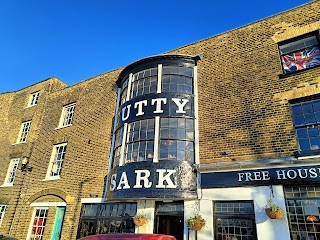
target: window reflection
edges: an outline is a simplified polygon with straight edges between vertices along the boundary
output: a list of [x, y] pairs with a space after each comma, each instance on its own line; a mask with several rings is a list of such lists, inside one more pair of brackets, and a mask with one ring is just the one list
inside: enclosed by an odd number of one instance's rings
[[127, 139], [127, 143], [125, 157], [125, 162], [128, 163], [132, 162], [149, 161], [153, 161], [154, 137], [154, 119], [145, 119], [128, 124]]
[[131, 99], [136, 97], [139, 96], [151, 93], [155, 93], [157, 90], [157, 68], [152, 68], [150, 69], [144, 70], [134, 74], [133, 79], [131, 94]]
[[162, 92], [172, 92], [187, 93], [192, 94], [193, 92], [193, 68], [181, 67], [163, 66], [162, 87]]
[[160, 149], [159, 160], [177, 160], [182, 161], [184, 160], [192, 162], [194, 161], [194, 119], [176, 118], [162, 118], [160, 122]]
[[126, 98], [127, 94], [128, 86], [129, 79], [127, 78], [124, 82], [121, 89], [121, 104], [125, 103], [126, 102]]
[[113, 162], [113, 167], [119, 165], [120, 158], [121, 154], [121, 147], [123, 136], [123, 127], [122, 127], [116, 131], [115, 144]]

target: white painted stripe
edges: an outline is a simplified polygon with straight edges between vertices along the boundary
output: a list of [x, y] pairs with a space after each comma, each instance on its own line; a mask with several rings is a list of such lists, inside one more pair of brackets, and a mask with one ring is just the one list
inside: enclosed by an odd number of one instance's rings
[[43, 207], [58, 206], [66, 206], [68, 205], [64, 202], [33, 202], [35, 203], [31, 203], [30, 206], [33, 207]]

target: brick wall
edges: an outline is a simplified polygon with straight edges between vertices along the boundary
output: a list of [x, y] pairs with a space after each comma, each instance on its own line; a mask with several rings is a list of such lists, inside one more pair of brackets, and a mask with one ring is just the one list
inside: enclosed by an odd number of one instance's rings
[[[122, 69], [118, 69], [68, 87], [55, 78], [34, 85], [16, 92], [0, 94], [0, 101], [8, 103], [0, 107], [0, 142], [1, 146], [0, 157], [0, 167], [7, 169], [11, 157], [29, 156], [29, 166], [33, 167], [32, 172], [18, 172], [13, 187], [0, 189], [0, 204], [9, 204], [0, 232], [10, 233], [23, 240], [27, 234], [33, 210], [30, 204], [34, 202], [48, 202], [61, 201], [66, 202], [67, 206], [62, 235], [62, 239], [75, 239], [77, 231], [81, 205], [80, 198], [103, 197], [104, 179], [107, 172], [110, 151], [112, 120], [115, 110], [117, 90], [115, 83]], [[278, 77], [282, 72], [277, 43], [281, 41], [320, 29], [320, 1], [315, 1], [300, 7], [251, 24], [168, 52], [170, 54], [203, 54], [204, 58], [198, 64], [200, 158], [201, 164], [221, 162], [287, 157], [291, 155], [297, 148], [288, 100], [320, 93], [320, 84], [319, 67], [283, 78]], [[44, 181], [52, 151], [53, 145], [67, 142], [67, 150], [60, 180]], [[57, 129], [63, 106], [76, 102], [73, 125], [68, 127]], [[22, 121], [32, 119], [32, 125], [26, 144], [15, 144]], [[42, 94], [37, 107], [25, 108], [28, 96], [39, 89]], [[49, 237], [53, 222], [48, 222], [45, 234]], [[0, 181], [4, 180], [6, 171], [0, 171]], [[225, 157], [220, 154], [227, 150], [231, 153]], [[49, 208], [49, 215], [54, 216], [54, 208]]]

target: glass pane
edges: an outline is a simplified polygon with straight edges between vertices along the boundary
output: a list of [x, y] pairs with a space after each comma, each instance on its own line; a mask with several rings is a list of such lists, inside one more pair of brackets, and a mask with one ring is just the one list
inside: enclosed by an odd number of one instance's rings
[[295, 104], [297, 105], [292, 105], [291, 107], [293, 116], [294, 115], [302, 115], [302, 109], [300, 104]]
[[320, 100], [315, 100], [317, 101], [313, 101], [313, 107], [314, 111], [317, 111], [315, 112], [320, 111]]
[[308, 128], [308, 133], [309, 137], [315, 137], [319, 136], [318, 127], [314, 127], [312, 128]]
[[305, 102], [307, 103], [302, 103], [302, 109], [304, 113], [312, 113], [313, 112], [312, 103], [310, 102]]
[[305, 125], [304, 118], [302, 115], [295, 115], [297, 116], [293, 116], [294, 124], [296, 126], [301, 126]]
[[308, 114], [310, 113], [306, 114], [305, 115], [305, 120], [306, 124], [315, 124], [316, 122], [315, 117], [313, 113]]
[[309, 140], [307, 139], [298, 139], [300, 150], [310, 150]]
[[320, 138], [318, 137], [316, 138], [310, 138], [310, 146], [311, 144], [310, 149], [312, 150], [316, 150], [320, 149]]
[[308, 137], [307, 130], [306, 128], [300, 128], [296, 130], [298, 138], [307, 138]]

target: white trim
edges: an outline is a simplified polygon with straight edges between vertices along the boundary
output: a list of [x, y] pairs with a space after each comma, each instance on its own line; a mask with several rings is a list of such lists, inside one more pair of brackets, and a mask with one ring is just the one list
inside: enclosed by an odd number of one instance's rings
[[81, 203], [103, 203], [105, 200], [105, 198], [82, 198], [81, 201]]
[[[62, 111], [60, 117], [60, 118], [57, 129], [61, 128], [66, 127], [72, 126], [74, 119], [75, 110], [76, 102], [68, 104], [64, 106], [63, 105]], [[70, 107], [74, 107], [72, 114], [72, 122], [69, 124], [67, 124], [63, 125], [65, 118], [65, 117], [68, 113], [67, 114], [67, 109]]]
[[0, 211], [0, 227], [4, 218], [5, 213], [7, 205], [1, 204], [0, 203], [0, 207], [4, 209], [3, 210], [2, 215]]
[[5, 183], [2, 185], [0, 185], [0, 188], [5, 187], [13, 187], [13, 183]]
[[[120, 149], [120, 158], [118, 167], [119, 166], [123, 166], [125, 163], [124, 154], [126, 146], [127, 131], [128, 127], [128, 123], [125, 123], [123, 126], [123, 137]], [[132, 73], [130, 73], [129, 76], [127, 91], [126, 101], [129, 101], [131, 93], [131, 86], [134, 78]], [[122, 118], [121, 114], [122, 114], [120, 111], [120, 119]]]
[[197, 74], [197, 66], [194, 66], [194, 75], [193, 79], [194, 85], [194, 108], [195, 120], [194, 127], [195, 137], [194, 141], [195, 145], [195, 162], [196, 164], [200, 164], [199, 147], [199, 125], [198, 106], [198, 93]]
[[308, 156], [298, 157], [298, 160], [309, 159], [315, 158], [319, 158], [320, 156], [320, 155], [311, 155], [313, 156]]
[[154, 130], [155, 128], [154, 137], [154, 155], [153, 153], [154, 157], [153, 162], [159, 162], [159, 143], [160, 135], [159, 137], [160, 133], [160, 118], [161, 117], [157, 116], [155, 118], [155, 123]]
[[[107, 190], [108, 190], [109, 176], [108, 172], [112, 169], [112, 167], [114, 159], [114, 150], [116, 133], [116, 129], [118, 118], [119, 105], [121, 100], [121, 88], [118, 88], [118, 91], [115, 115], [114, 120], [112, 132], [112, 137], [110, 154], [108, 167], [107, 176], [105, 187], [105, 192], [104, 190], [103, 198], [106, 198]], [[121, 155], [119, 160], [120, 162], [121, 160]], [[117, 163], [120, 164], [120, 163], [121, 162]]]
[[31, 220], [29, 224], [29, 228], [28, 233], [26, 239], [26, 240], [30, 240], [31, 235], [32, 231], [33, 223], [36, 213], [37, 209], [43, 209], [47, 210], [50, 208], [48, 207], [41, 207], [37, 208], [34, 208]]
[[128, 127], [128, 123], [125, 123], [123, 126], [123, 137], [120, 149], [120, 155], [119, 166], [123, 166], [125, 162], [124, 156], [126, 145], [127, 131]]
[[52, 206], [57, 206], [61, 207], [63, 206], [67, 206], [66, 202], [34, 202], [29, 205], [32, 207], [43, 207], [47, 209]]
[[59, 176], [52, 176], [50, 177], [46, 177], [46, 178], [41, 180], [41, 181], [45, 181], [58, 180], [62, 178]]
[[[67, 145], [66, 141], [65, 143], [57, 144], [53, 146], [51, 155], [47, 171], [46, 176], [44, 180], [53, 180], [60, 179], [60, 174], [56, 176], [51, 176], [53, 162], [54, 163], [57, 159], [56, 160], [57, 156], [57, 148], [63, 146], [67, 146]], [[65, 160], [64, 158], [63, 161]], [[65, 153], [66, 155], [66, 152]]]
[[[29, 95], [29, 98], [28, 103], [26, 108], [33, 107], [31, 106], [36, 106], [38, 104], [40, 93], [40, 91], [35, 91], [37, 92], [34, 92]], [[32, 104], [33, 96], [36, 96], [37, 99], [35, 104]]]
[[[16, 142], [16, 144], [21, 143], [26, 143], [27, 141], [28, 134], [30, 131], [31, 126], [32, 122], [32, 120], [27, 120], [29, 121], [25, 121], [21, 123], [20, 131], [19, 132]], [[25, 141], [20, 141], [23, 133], [23, 130], [25, 126], [26, 125], [29, 124], [28, 132], [27, 130], [25, 136]]]
[[[7, 171], [7, 172], [4, 182], [2, 186], [13, 186], [14, 181], [16, 176], [16, 172], [18, 171], [19, 167], [20, 158], [12, 158], [10, 161]], [[15, 175], [13, 179], [13, 182], [12, 183], [8, 183], [8, 180], [13, 171], [13, 167], [15, 164], [16, 161], [17, 163], [16, 168]]]

